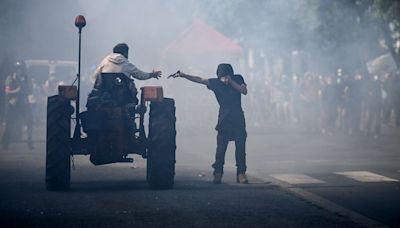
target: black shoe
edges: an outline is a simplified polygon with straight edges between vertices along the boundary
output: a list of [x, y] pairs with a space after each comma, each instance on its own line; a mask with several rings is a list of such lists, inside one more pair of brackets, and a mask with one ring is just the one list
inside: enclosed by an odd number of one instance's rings
[[246, 174], [242, 173], [244, 174], [239, 174], [237, 177], [237, 183], [244, 184], [248, 184], [248, 180]]
[[221, 184], [222, 182], [222, 176], [224, 176], [220, 173], [216, 173], [212, 176], [214, 176], [213, 181], [214, 184]]

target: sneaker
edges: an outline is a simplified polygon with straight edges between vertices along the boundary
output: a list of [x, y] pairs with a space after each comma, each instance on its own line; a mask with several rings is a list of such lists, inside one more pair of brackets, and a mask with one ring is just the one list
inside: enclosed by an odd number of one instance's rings
[[244, 184], [248, 184], [248, 180], [246, 174], [239, 174], [237, 177], [237, 183]]
[[222, 180], [222, 174], [220, 173], [215, 173], [214, 176], [213, 183], [216, 184], [221, 184]]

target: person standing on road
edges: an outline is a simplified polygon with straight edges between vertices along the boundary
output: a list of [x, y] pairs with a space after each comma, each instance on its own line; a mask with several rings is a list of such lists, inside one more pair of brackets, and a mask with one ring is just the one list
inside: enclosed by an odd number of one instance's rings
[[379, 137], [381, 133], [381, 122], [382, 100], [382, 96], [381, 83], [378, 75], [374, 75], [372, 79], [371, 77], [367, 85], [367, 94], [366, 101], [367, 117], [366, 130], [365, 134], [368, 135], [372, 135], [375, 139], [379, 138]]
[[179, 71], [171, 77], [181, 77], [193, 82], [205, 85], [212, 91], [213, 91], [220, 107], [219, 109], [218, 122], [216, 128], [218, 132], [217, 137], [217, 145], [215, 158], [215, 162], [212, 166], [214, 169], [214, 176], [213, 183], [220, 184], [222, 180], [224, 163], [225, 163], [225, 155], [229, 141], [235, 141], [236, 151], [235, 149], [235, 154], [237, 170], [237, 183], [247, 184], [248, 180], [246, 174], [246, 159], [245, 146], [247, 135], [246, 130], [244, 113], [241, 104], [241, 95], [247, 95], [247, 86], [242, 76], [240, 75], [234, 75], [233, 69], [231, 65], [226, 63], [218, 64], [217, 73], [217, 78], [204, 79], [203, 77], [189, 75]]
[[26, 123], [27, 129], [27, 141], [29, 149], [34, 149], [32, 140], [33, 120], [33, 115], [31, 107], [28, 98], [29, 95], [32, 94], [32, 82], [26, 73], [26, 67], [24, 61], [19, 61], [15, 63], [15, 72], [7, 77], [5, 83], [6, 105], [5, 126], [5, 130], [2, 139], [2, 148], [7, 150], [11, 139], [12, 134], [16, 125], [19, 116], [22, 116]]

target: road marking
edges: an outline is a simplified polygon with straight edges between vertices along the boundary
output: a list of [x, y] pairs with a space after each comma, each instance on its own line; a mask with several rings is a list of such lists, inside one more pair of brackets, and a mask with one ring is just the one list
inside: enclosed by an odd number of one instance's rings
[[[301, 188], [297, 187], [293, 187], [293, 186], [285, 182], [283, 182], [277, 179], [266, 178], [265, 175], [256, 172], [248, 171], [247, 174], [252, 177], [260, 180], [266, 183], [270, 183], [277, 186], [281, 187], [281, 189], [286, 191], [311, 203], [316, 206], [331, 212], [332, 213], [347, 217], [356, 223], [360, 224], [366, 227], [388, 227], [383, 224], [379, 222], [362, 215], [356, 212], [341, 206], [326, 199]], [[235, 166], [233, 163], [227, 162], [226, 166], [231, 168], [234, 170]], [[212, 157], [201, 154], [200, 156], [207, 159], [212, 160]]]
[[312, 184], [325, 183], [324, 181], [316, 179], [306, 175], [302, 174], [272, 174], [274, 175], [269, 175], [276, 179], [283, 181], [290, 184]]
[[366, 171], [351, 171], [347, 172], [334, 172], [335, 174], [342, 175], [360, 182], [398, 182], [399, 180], [387, 177], [370, 172]]
[[324, 198], [299, 187], [297, 187], [277, 179], [266, 178], [258, 173], [252, 172], [251, 171], [247, 174], [252, 177], [266, 182], [270, 182], [274, 185], [281, 187], [284, 190], [288, 192], [309, 202], [314, 205], [330, 212], [336, 214], [350, 218], [354, 222], [363, 226], [368, 227], [387, 227], [387, 226], [379, 222], [369, 218], [356, 212], [341, 206], [328, 200]]

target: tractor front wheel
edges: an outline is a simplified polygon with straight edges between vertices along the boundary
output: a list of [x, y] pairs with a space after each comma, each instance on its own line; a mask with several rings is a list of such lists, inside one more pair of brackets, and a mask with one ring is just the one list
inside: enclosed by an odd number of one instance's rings
[[71, 110], [71, 106], [67, 100], [63, 100], [57, 95], [48, 98], [47, 111], [47, 121], [46, 144], [46, 178], [45, 176], [46, 189], [50, 191], [68, 190], [70, 186], [70, 158], [71, 154], [70, 139], [70, 134]]

